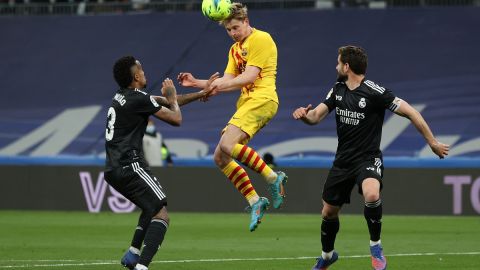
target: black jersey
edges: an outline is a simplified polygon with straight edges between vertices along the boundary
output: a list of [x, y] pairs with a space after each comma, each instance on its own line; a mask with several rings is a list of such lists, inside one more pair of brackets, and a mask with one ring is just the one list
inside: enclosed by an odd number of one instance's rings
[[142, 91], [137, 89], [119, 89], [113, 98], [111, 107], [108, 109], [106, 131], [105, 135], [106, 141], [106, 169], [110, 170], [114, 168], [124, 166], [134, 162], [140, 162], [144, 161], [142, 146], [142, 141], [146, 128], [149, 116], [162, 108], [153, 97]]
[[363, 80], [359, 87], [350, 91], [344, 82], [337, 83], [329, 92], [326, 99], [323, 103], [327, 105], [330, 113], [334, 109], [336, 116], [338, 143], [334, 164], [338, 166], [348, 166], [372, 158], [381, 158], [380, 144], [382, 133], [382, 128], [386, 108], [395, 111], [398, 105], [393, 103], [395, 96], [390, 90], [380, 86], [369, 80]]

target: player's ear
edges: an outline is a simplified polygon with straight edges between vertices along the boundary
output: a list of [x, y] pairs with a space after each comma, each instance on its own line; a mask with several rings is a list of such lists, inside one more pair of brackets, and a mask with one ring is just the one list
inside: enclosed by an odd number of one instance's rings
[[136, 71], [135, 73], [134, 71], [133, 77], [134, 81], [139, 81], [140, 79], [140, 74]]

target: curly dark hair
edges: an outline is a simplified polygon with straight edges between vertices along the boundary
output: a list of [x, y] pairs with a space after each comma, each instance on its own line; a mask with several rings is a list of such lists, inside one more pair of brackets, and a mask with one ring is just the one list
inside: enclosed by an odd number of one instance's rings
[[114, 65], [113, 69], [113, 73], [115, 80], [120, 87], [122, 88], [126, 88], [131, 84], [133, 80], [133, 76], [131, 68], [136, 65], [136, 61], [138, 61], [132, 56], [124, 56], [117, 60]]
[[340, 58], [341, 62], [345, 64], [348, 63], [351, 69], [355, 74], [362, 75], [366, 74], [367, 67], [368, 61], [368, 57], [364, 49], [360, 47], [350, 45], [348, 46], [339, 47], [338, 51]]

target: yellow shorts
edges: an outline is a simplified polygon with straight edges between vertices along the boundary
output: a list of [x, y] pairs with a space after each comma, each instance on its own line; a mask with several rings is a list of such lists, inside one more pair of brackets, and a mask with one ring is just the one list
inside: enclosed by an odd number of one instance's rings
[[[278, 104], [276, 102], [269, 99], [249, 99], [239, 106], [238, 106], [237, 110], [228, 123], [237, 127], [249, 135], [248, 139], [242, 143], [246, 144], [249, 140], [273, 118], [277, 112], [278, 108]], [[226, 126], [222, 131], [222, 135], [225, 130], [226, 130]]]

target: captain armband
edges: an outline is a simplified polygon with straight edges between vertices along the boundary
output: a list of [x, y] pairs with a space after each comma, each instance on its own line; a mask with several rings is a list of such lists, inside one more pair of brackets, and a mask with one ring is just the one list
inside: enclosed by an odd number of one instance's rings
[[393, 112], [395, 112], [400, 107], [403, 100], [401, 98], [397, 97], [395, 97], [395, 98], [389, 106], [388, 109]]

